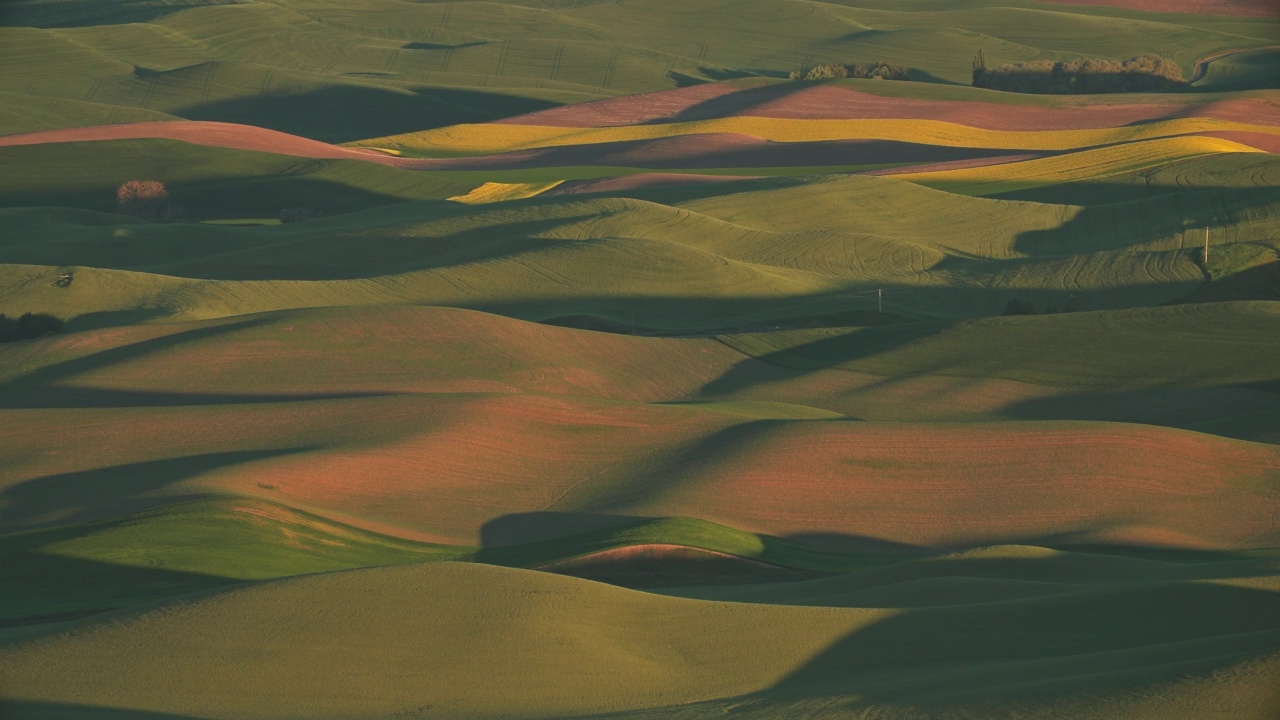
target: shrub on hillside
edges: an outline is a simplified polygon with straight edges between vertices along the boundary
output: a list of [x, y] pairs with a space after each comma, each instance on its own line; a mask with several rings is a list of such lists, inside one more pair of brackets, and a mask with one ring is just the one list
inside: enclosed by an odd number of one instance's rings
[[28, 312], [16, 319], [10, 318], [0, 313], [0, 343], [37, 338], [57, 333], [63, 329], [64, 323], [61, 319], [47, 313], [32, 313]]
[[907, 80], [908, 72], [906, 67], [886, 62], [881, 62], [870, 66], [864, 66], [855, 64], [847, 65], [832, 63], [820, 64], [806, 71], [802, 70], [792, 71], [789, 75], [790, 80], [815, 80], [849, 78], [874, 79]]
[[171, 202], [168, 190], [162, 182], [151, 180], [132, 180], [119, 185], [116, 194], [118, 211], [124, 214], [152, 221], [173, 220], [182, 213], [182, 207]]
[[1006, 316], [1021, 315], [1031, 315], [1036, 313], [1035, 308], [1033, 304], [1029, 302], [1025, 302], [1015, 297], [1008, 302], [1002, 314]]
[[281, 209], [278, 216], [281, 223], [285, 224], [304, 221], [320, 217], [324, 214], [312, 208], [308, 207], [294, 207]]
[[1122, 61], [1115, 61], [1096, 58], [1083, 58], [1066, 61], [1041, 60], [987, 68], [981, 51], [973, 62], [973, 86], [1004, 91], [1037, 94], [1097, 94], [1174, 89], [1186, 85], [1181, 69], [1173, 60], [1155, 55], [1145, 55]]

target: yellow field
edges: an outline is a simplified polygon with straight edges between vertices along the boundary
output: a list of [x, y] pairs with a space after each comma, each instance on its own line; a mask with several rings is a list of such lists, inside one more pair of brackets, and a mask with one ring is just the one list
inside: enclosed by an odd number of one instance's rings
[[470, 204], [486, 204], [527, 198], [535, 196], [547, 191], [561, 184], [562, 180], [539, 183], [510, 183], [486, 182], [465, 194], [448, 198], [450, 200]]
[[456, 153], [486, 154], [536, 148], [656, 139], [686, 135], [720, 133], [746, 135], [772, 142], [809, 142], [843, 140], [882, 140], [959, 147], [1040, 150], [1063, 150], [1200, 133], [1234, 131], [1280, 135], [1280, 128], [1204, 118], [1182, 118], [1126, 127], [1090, 129], [1035, 131], [997, 131], [934, 120], [912, 119], [869, 119], [847, 120], [784, 119], [754, 117], [731, 117], [678, 123], [588, 128], [558, 127], [507, 124], [462, 124], [438, 129], [360, 141], [354, 145], [380, 148], [446, 151]]

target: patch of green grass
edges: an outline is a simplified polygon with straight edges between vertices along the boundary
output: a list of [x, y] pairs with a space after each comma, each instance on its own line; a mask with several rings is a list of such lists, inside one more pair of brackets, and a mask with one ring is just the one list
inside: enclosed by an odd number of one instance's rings
[[754, 560], [787, 569], [822, 574], [845, 572], [858, 567], [902, 559], [895, 556], [841, 554], [816, 550], [801, 543], [736, 530], [708, 521], [686, 518], [657, 518], [539, 542], [484, 548], [416, 542], [363, 530], [283, 505], [256, 499], [224, 497], [190, 501], [139, 512], [121, 518], [0, 535], [0, 579], [10, 591], [0, 603], [0, 626], [49, 622], [243, 582], [370, 566], [447, 561], [472, 561], [512, 567], [534, 568], [613, 549], [652, 544], [676, 545]]

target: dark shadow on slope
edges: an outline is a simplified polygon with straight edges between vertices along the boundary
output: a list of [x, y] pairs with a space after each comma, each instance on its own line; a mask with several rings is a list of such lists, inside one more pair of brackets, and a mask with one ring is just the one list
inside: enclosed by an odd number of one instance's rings
[[261, 96], [219, 101], [173, 110], [172, 114], [188, 119], [239, 123], [263, 127], [326, 142], [339, 143], [418, 131], [464, 123], [480, 123], [557, 107], [558, 103], [512, 95], [455, 88], [423, 87], [407, 92], [381, 88], [370, 85], [336, 84], [302, 93], [268, 93]]
[[1217, 193], [1216, 198], [1227, 203], [1223, 209], [1231, 213], [1250, 206], [1263, 206], [1275, 201], [1274, 189], [1265, 185], [1268, 175], [1280, 175], [1280, 156], [1250, 153], [1251, 157], [1228, 156], [1240, 159], [1236, 170], [1225, 162], [1211, 163], [1205, 158], [1177, 161], [1127, 174], [1128, 182], [1084, 180], [991, 194], [984, 196], [990, 199], [1024, 201], [1041, 203], [1078, 205], [1090, 207], [1136, 203], [1164, 198], [1160, 204], [1178, 204], [1171, 196], [1191, 196], [1201, 193]]
[[0, 537], [0, 582], [8, 591], [7, 597], [0, 605], [0, 627], [18, 627], [70, 621], [189, 593], [206, 591], [237, 584], [242, 581], [229, 578], [164, 568], [109, 563], [42, 551], [35, 543], [46, 545], [65, 539], [73, 539], [84, 531], [80, 528], [68, 528], [45, 533], [25, 533]]
[[748, 110], [766, 102], [777, 101], [812, 87], [812, 84], [788, 82], [784, 83], [771, 83], [755, 87], [750, 87], [705, 100], [666, 117], [647, 121], [643, 124], [660, 124], [718, 118], [725, 117]]
[[672, 170], [734, 168], [770, 168], [913, 164], [924, 164], [993, 158], [1038, 157], [1053, 153], [1012, 149], [956, 147], [884, 140], [843, 140], [788, 142], [772, 142], [735, 134], [693, 134], [662, 138], [557, 146], [489, 155], [438, 160], [440, 169], [467, 170], [512, 170], [537, 167], [570, 167], [593, 166]]
[[0, 384], [0, 396], [6, 396], [11, 393], [21, 395], [30, 388], [53, 385], [62, 380], [120, 363], [131, 361], [188, 342], [213, 338], [270, 323], [273, 318], [260, 316], [255, 318], [242, 319], [180, 331], [154, 338], [107, 349], [44, 366]]
[[751, 387], [759, 383], [761, 373], [758, 362], [796, 373], [805, 373], [820, 370], [887, 352], [903, 345], [920, 341], [939, 334], [949, 326], [941, 323], [912, 323], [885, 327], [870, 327], [820, 338], [800, 345], [758, 355], [738, 363], [727, 372], [702, 388], [701, 395], [708, 396], [728, 395]]
[[170, 503], [201, 496], [205, 493], [160, 497], [154, 494], [167, 487], [206, 473], [243, 464], [311, 451], [310, 447], [283, 448], [218, 452], [110, 466], [27, 479], [0, 491], [0, 529], [16, 530], [87, 521], [130, 512], [161, 503]]
[[52, 385], [30, 385], [17, 390], [5, 391], [0, 397], [0, 409], [55, 409], [173, 407], [287, 403], [391, 397], [399, 394], [391, 392], [277, 393], [219, 393], [152, 391], [137, 389], [116, 390], [99, 388]]
[[[167, 187], [173, 201], [182, 206], [184, 212], [177, 222], [165, 226], [189, 222], [235, 218], [277, 218], [284, 208], [307, 207], [329, 217], [414, 201], [446, 205], [442, 196], [454, 191], [461, 192], [469, 183], [439, 182], [438, 176], [417, 178], [410, 176], [393, 192], [383, 192], [344, 182], [307, 176], [321, 171], [330, 163], [360, 162], [360, 161], [301, 160], [285, 173], [221, 178], [216, 180], [168, 182]], [[57, 190], [9, 191], [0, 196], [0, 208], [71, 208], [107, 213], [117, 212], [112, 181], [92, 190], [61, 191]], [[132, 217], [121, 215], [121, 222], [136, 222]]]
[[1224, 386], [1167, 388], [1098, 392], [1078, 392], [1021, 401], [1003, 410], [1002, 414], [1021, 420], [1079, 420], [1134, 423], [1191, 429], [1198, 425], [1280, 407], [1280, 395], [1264, 384], [1249, 386]]
[[[93, 227], [67, 239], [0, 247], [0, 263], [59, 267], [76, 266], [155, 273], [184, 278], [219, 280], [349, 280], [456, 266], [474, 262], [512, 258], [526, 253], [570, 246], [578, 241], [540, 238], [560, 227], [598, 216], [596, 212], [533, 220], [497, 217], [494, 221], [434, 238], [391, 230], [385, 233], [361, 230], [350, 218], [328, 218], [287, 226], [240, 228], [161, 226], [129, 226], [126, 237], [115, 237], [111, 227]], [[431, 204], [415, 207], [405, 222], [435, 220], [477, 211], [472, 207], [450, 203], [448, 208]]]
[[[1241, 661], [1273, 654], [1280, 635], [1280, 607], [1274, 592], [1213, 584], [1185, 582], [1097, 588], [1076, 593], [1006, 602], [911, 609], [883, 619], [850, 634], [758, 697], [760, 703], [812, 696], [844, 697], [847, 712], [888, 705], [929, 714], [1000, 698], [1000, 702], [1043, 708], [1070, 698], [1101, 697], [1126, 698], [1142, 689], [1187, 676], [1203, 677]], [[1280, 710], [1280, 692], [1269, 686], [1253, 701]]]
[[1215, 302], [1226, 302], [1248, 300], [1280, 300], [1280, 254], [1268, 248], [1274, 254], [1271, 260], [1212, 281], [1194, 290], [1177, 301], [1181, 304]]
[[[619, 514], [547, 511], [506, 515], [488, 522], [481, 530], [482, 543], [474, 558], [476, 562], [546, 571], [625, 587], [642, 588], [779, 583], [826, 577], [858, 568], [887, 564], [921, 556], [924, 550], [900, 545], [877, 545], [874, 539], [845, 535], [833, 543], [828, 535], [822, 545], [752, 533], [761, 545], [749, 557], [715, 552], [720, 533], [733, 534], [731, 529], [691, 519], [640, 517]], [[690, 533], [688, 525], [708, 530]], [[672, 533], [670, 523], [683, 526]]]
[[480, 535], [481, 555], [477, 557], [482, 562], [493, 556], [484, 556], [484, 550], [524, 544], [626, 526], [649, 520], [643, 517], [585, 512], [565, 512], [544, 511], [504, 515], [489, 521], [481, 528]]
[[[1206, 227], [1221, 228], [1259, 222], [1259, 216], [1280, 216], [1280, 195], [1271, 187], [1243, 187], [1239, 188], [1218, 188], [1162, 195], [1156, 197], [1112, 204], [1084, 206], [1073, 218], [1056, 228], [1023, 232], [1014, 241], [1013, 250], [1031, 256], [1066, 256], [1108, 250], [1121, 250], [1172, 237], [1184, 236], [1188, 249], [1198, 248], [1200, 238], [1193, 232]], [[1102, 188], [1089, 188], [1089, 194], [1105, 193]], [[1116, 191], [1118, 197], [1127, 191], [1127, 186]]]
[[[189, 8], [198, 8], [219, 4], [219, 0], [170, 0], [160, 5], [150, 0], [115, 0], [108, 2], [101, 0], [60, 0], [54, 3], [25, 0], [10, 1], [0, 4], [0, 26], [15, 27], [61, 28], [148, 23]], [[234, 0], [220, 0], [229, 5]]]
[[0, 717], [4, 720], [208, 720], [196, 716], [128, 709], [114, 708], [65, 703], [24, 700], [0, 700]]

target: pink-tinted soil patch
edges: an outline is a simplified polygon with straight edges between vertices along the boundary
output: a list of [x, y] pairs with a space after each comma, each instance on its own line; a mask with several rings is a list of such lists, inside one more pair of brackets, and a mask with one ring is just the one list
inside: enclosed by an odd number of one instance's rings
[[1173, 117], [1200, 116], [1255, 124], [1280, 125], [1280, 115], [1273, 101], [1258, 99], [1233, 100], [1193, 105], [1154, 103], [1049, 107], [1004, 105], [995, 103], [914, 99], [878, 96], [835, 84], [782, 83], [746, 88], [730, 83], [716, 83], [714, 92], [701, 86], [555, 108], [501, 121], [502, 123], [572, 127], [591, 127], [701, 120], [720, 117], [747, 116], [787, 119], [930, 119], [995, 130], [1053, 130], [1115, 127]]
[[34, 132], [0, 137], [0, 147], [57, 143], [133, 139], [166, 139], [201, 145], [319, 159], [351, 159], [410, 169], [425, 167], [429, 164], [423, 161], [396, 157], [376, 150], [342, 147], [259, 127], [230, 123], [199, 121], [166, 121], [94, 126]]

